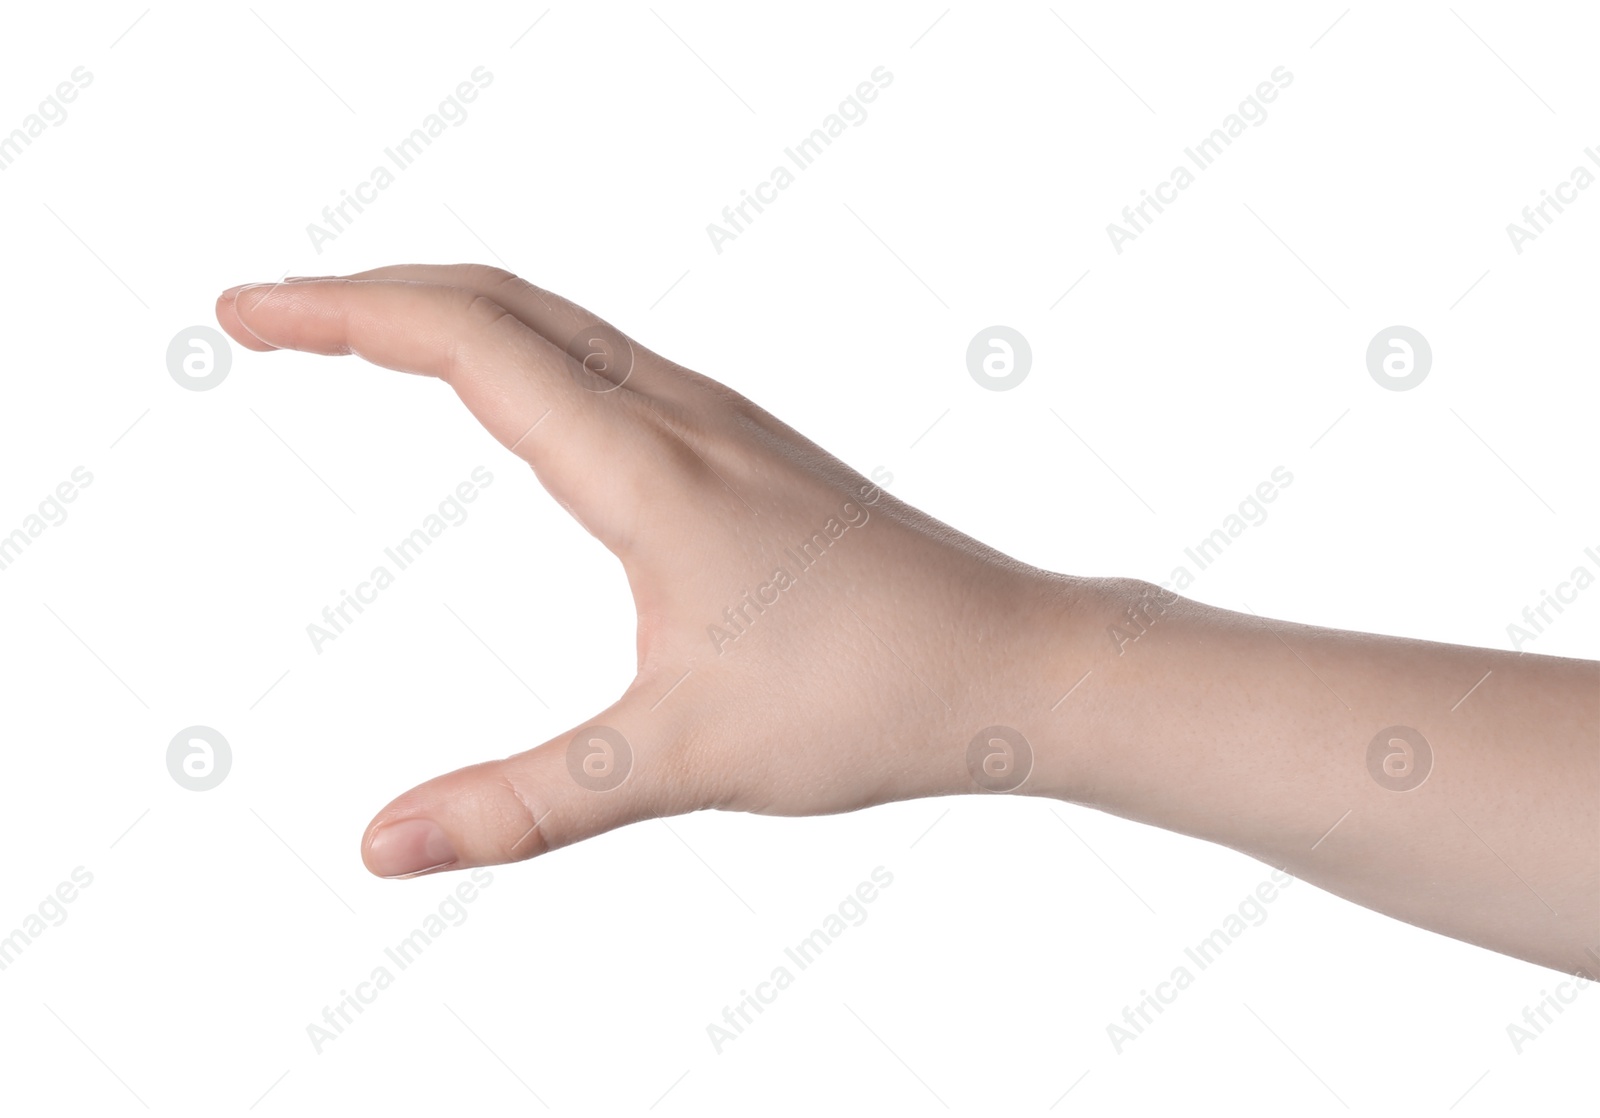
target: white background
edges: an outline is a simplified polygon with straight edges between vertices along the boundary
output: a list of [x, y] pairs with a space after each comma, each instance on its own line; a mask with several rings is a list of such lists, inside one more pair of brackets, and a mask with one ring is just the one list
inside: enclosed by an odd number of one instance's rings
[[[1598, 143], [1591, 15], [1577, 6], [1299, 5], [986, 5], [344, 6], [267, 1], [261, 6], [32, 5], [6, 14], [0, 133], [17, 126], [78, 65], [94, 76], [68, 111], [0, 174], [7, 354], [0, 531], [10, 532], [79, 465], [94, 481], [0, 578], [7, 754], [0, 794], [0, 935], [19, 925], [79, 865], [94, 881], [0, 976], [0, 1107], [21, 1113], [532, 1113], [924, 1113], [1152, 1113], [1207, 1100], [1226, 1113], [1568, 1113], [1592, 1092], [1600, 997], [1591, 987], [1519, 1054], [1506, 1029], [1563, 976], [1398, 923], [1297, 883], [1138, 1040], [1117, 1053], [1106, 1030], [1268, 875], [1239, 854], [1046, 800], [964, 797], [806, 821], [708, 814], [632, 827], [525, 865], [498, 868], [467, 914], [319, 1055], [306, 1030], [450, 894], [457, 877], [381, 882], [362, 869], [357, 842], [373, 811], [419, 780], [542, 741], [610, 702], [631, 676], [634, 622], [621, 570], [437, 384], [341, 360], [239, 351], [218, 389], [189, 392], [168, 376], [166, 347], [231, 284], [413, 261], [499, 263], [584, 304], [651, 347], [746, 393], [909, 501], [1018, 557], [1053, 570], [1161, 579], [1278, 465], [1295, 483], [1187, 594], [1298, 621], [1508, 649], [1507, 627], [1600, 546], [1592, 489], [1596, 189], [1516, 254], [1505, 229]], [[305, 629], [480, 464], [495, 484], [345, 635], [316, 654]], [[705, 1030], [880, 865], [895, 879], [847, 934], [721, 1055]], [[1294, 75], [1270, 111], [1119, 256], [1105, 231], [1279, 65]], [[479, 65], [494, 76], [471, 110], [319, 255], [305, 231]], [[870, 110], [720, 255], [705, 230], [880, 65], [894, 76]], [[1024, 332], [1035, 363], [1018, 389], [986, 392], [964, 368], [968, 340], [995, 323]], [[1420, 388], [1385, 391], [1366, 372], [1367, 342], [1395, 323], [1427, 335], [1435, 364]], [[227, 736], [234, 767], [215, 791], [182, 790], [165, 769], [168, 740], [195, 723]], [[1590, 589], [1528, 649], [1591, 658], [1600, 646], [1600, 589]]]

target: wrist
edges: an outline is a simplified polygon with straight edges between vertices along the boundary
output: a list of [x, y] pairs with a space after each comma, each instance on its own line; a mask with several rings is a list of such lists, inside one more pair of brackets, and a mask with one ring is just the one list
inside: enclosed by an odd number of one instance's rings
[[1106, 628], [1120, 613], [1122, 603], [1137, 600], [1139, 585], [1130, 580], [1083, 578], [1030, 569], [1019, 573], [1001, 599], [999, 614], [985, 624], [994, 636], [978, 635], [982, 674], [968, 680], [954, 729], [966, 763], [955, 770], [955, 792], [1027, 794], [1088, 803], [1095, 794], [1095, 775], [1088, 760], [1107, 728], [1104, 677], [1117, 655]]
[[1141, 641], [1147, 641], [1192, 603], [1154, 584], [1131, 577], [1082, 578], [1043, 573], [1029, 593], [1025, 642], [1031, 666], [1027, 681], [1012, 698], [1015, 724], [1032, 748], [1032, 772], [1016, 792], [1094, 806], [1112, 801], [1119, 742], [1144, 708], [1149, 690], [1140, 683], [1137, 659]]

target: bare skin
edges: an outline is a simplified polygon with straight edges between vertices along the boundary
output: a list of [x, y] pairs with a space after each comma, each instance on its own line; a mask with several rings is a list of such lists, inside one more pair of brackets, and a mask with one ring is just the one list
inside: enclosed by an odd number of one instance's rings
[[1600, 977], [1600, 664], [1315, 628], [1211, 608], [1134, 580], [1063, 577], [1013, 560], [902, 503], [734, 391], [631, 343], [583, 309], [495, 268], [406, 265], [357, 274], [230, 289], [217, 302], [219, 323], [244, 347], [346, 355], [446, 381], [491, 435], [531, 465], [544, 487], [624, 564], [638, 611], [636, 680], [611, 706], [534, 750], [447, 773], [404, 794], [378, 813], [362, 839], [371, 872], [396, 877], [519, 861], [635, 821], [711, 808], [781, 815], [827, 814], [912, 798], [994, 790], [1059, 798], [1227, 845], [1360, 904], [1465, 941], [1564, 971]]

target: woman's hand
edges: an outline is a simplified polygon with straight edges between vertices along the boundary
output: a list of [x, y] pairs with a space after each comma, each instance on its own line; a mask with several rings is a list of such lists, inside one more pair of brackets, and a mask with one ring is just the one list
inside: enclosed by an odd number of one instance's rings
[[375, 874], [397, 876], [520, 860], [636, 820], [714, 807], [776, 814], [832, 813], [903, 798], [988, 790], [1057, 796], [1230, 846], [1394, 917], [1550, 966], [1600, 977], [1600, 664], [1291, 625], [1201, 605], [1134, 580], [1072, 580], [1020, 564], [904, 505], [735, 392], [645, 350], [578, 307], [494, 268], [410, 266], [227, 291], [217, 305], [222, 325], [246, 347], [344, 354], [446, 380], [490, 433], [531, 465], [547, 490], [624, 563], [638, 610], [638, 672], [631, 687], [592, 721], [530, 751], [438, 777], [392, 802], [367, 829], [363, 856]]
[[[638, 612], [637, 678], [616, 702], [589, 721], [525, 753], [460, 769], [409, 791], [379, 813], [365, 835], [364, 858], [374, 874], [397, 876], [521, 860], [631, 822], [712, 807], [783, 815], [826, 814], [904, 798], [983, 790], [1065, 792], [1059, 765], [1034, 760], [1028, 739], [1064, 686], [1033, 680], [1061, 653], [1063, 616], [1088, 587], [1020, 564], [908, 507], [742, 396], [642, 348], [584, 310], [501, 270], [477, 266], [400, 266], [362, 273], [232, 289], [217, 302], [220, 323], [245, 347], [358, 355], [378, 365], [444, 379], [493, 436], [532, 466], [545, 488], [624, 565]], [[981, 731], [1001, 723], [1024, 743]]]

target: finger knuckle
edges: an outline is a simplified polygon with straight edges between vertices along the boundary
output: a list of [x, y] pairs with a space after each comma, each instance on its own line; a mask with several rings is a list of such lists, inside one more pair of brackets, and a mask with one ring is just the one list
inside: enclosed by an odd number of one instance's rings
[[502, 833], [500, 856], [504, 862], [520, 861], [542, 854], [553, 848], [549, 833], [550, 810], [511, 774], [502, 774], [499, 783], [506, 793], [506, 808], [510, 823]]
[[512, 316], [512, 312], [492, 297], [482, 294], [469, 294], [465, 301], [464, 312], [475, 328], [486, 331], [494, 327], [503, 320]]

